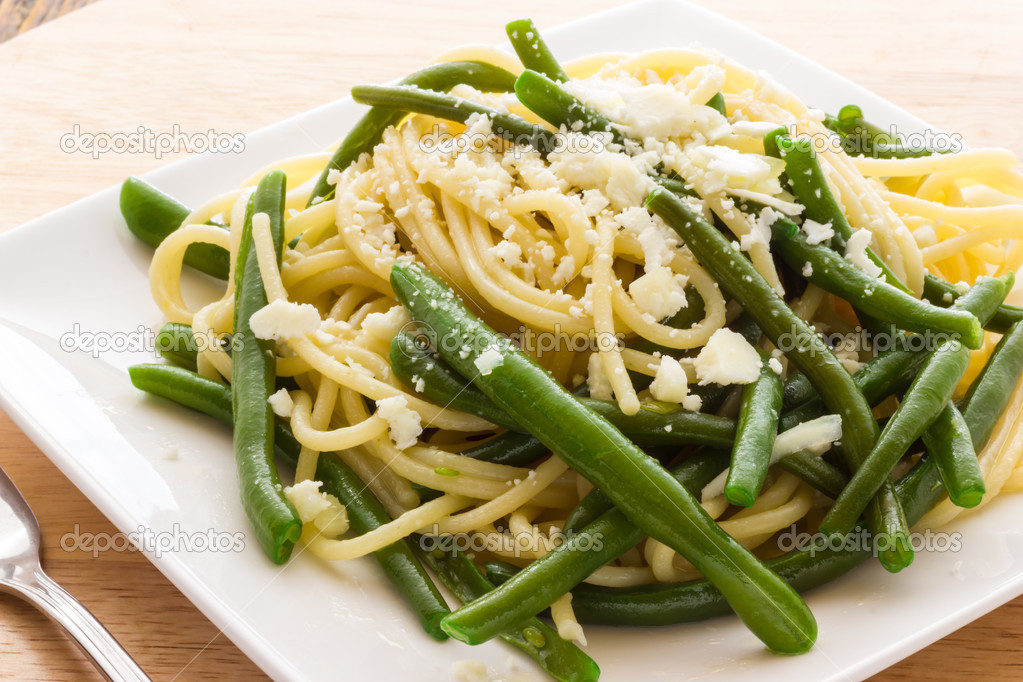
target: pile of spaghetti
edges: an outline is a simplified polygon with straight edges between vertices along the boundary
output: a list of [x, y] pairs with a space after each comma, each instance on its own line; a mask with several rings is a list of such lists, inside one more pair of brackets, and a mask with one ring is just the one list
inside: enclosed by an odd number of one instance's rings
[[[474, 641], [499, 634], [537, 656], [555, 677], [586, 679], [591, 673], [560, 670], [543, 651], [556, 646], [562, 659], [587, 660], [532, 617], [548, 607], [561, 639], [585, 642], [580, 622], [637, 624], [679, 622], [728, 611], [729, 605], [669, 539], [641, 534], [597, 566], [564, 568], [612, 543], [586, 530], [614, 511], [615, 489], [595, 490], [592, 474], [558, 449], [558, 434], [536, 433], [486, 382], [518, 350], [648, 453], [645, 463], [673, 471], [720, 528], [802, 590], [869, 557], [871, 549], [815, 553], [836, 565], [813, 575], [805, 552], [780, 553], [777, 536], [786, 529], [848, 533], [863, 511], [896, 536], [915, 521], [932, 527], [1023, 484], [1023, 390], [1017, 387], [1021, 310], [1002, 304], [1023, 254], [1023, 175], [1007, 149], [913, 149], [867, 122], [855, 106], [834, 117], [809, 107], [775, 81], [710, 50], [690, 48], [592, 56], [559, 66], [528, 21], [508, 27], [519, 60], [491, 48], [461, 48], [394, 87], [356, 87], [354, 99], [374, 106], [336, 149], [274, 162], [232, 190], [190, 211], [137, 180], [125, 184], [128, 225], [141, 234], [161, 222], [146, 206], [173, 206], [149, 270], [154, 299], [169, 321], [167, 355], [190, 368], [175, 375], [146, 366], [132, 372], [137, 385], [187, 404], [202, 390], [224, 401], [250, 339], [273, 372], [270, 382], [234, 387], [236, 446], [241, 408], [264, 415], [262, 453], [292, 434], [295, 484], [282, 488], [272, 461], [238, 462], [247, 510], [257, 526], [267, 518], [264, 495], [301, 524], [256, 530], [273, 559], [285, 560], [294, 541], [328, 561], [396, 551], [426, 580], [424, 561], [477, 609], [507, 607], [516, 585], [555, 586], [486, 633], [465, 636], [443, 606], [422, 620], [432, 634]], [[428, 299], [415, 319], [391, 284], [394, 268], [424, 269], [513, 347], [449, 348], [429, 311], [450, 303]], [[800, 351], [819, 342], [881, 419], [915, 434], [896, 452], [899, 433], [856, 434], [800, 363]], [[768, 316], [751, 304], [746, 286], [771, 294], [814, 332], [814, 340], [772, 337]], [[183, 262], [228, 279], [221, 299], [190, 307], [182, 297]], [[998, 409], [979, 437], [969, 404], [996, 383]], [[963, 443], [964, 414], [972, 464], [955, 451], [925, 471], [933, 441]], [[909, 501], [914, 486], [941, 480], [954, 498]], [[927, 383], [945, 393], [923, 421], [914, 387]], [[973, 349], [936, 369], [951, 344], [927, 344], [942, 331]], [[900, 352], [905, 356], [902, 382], [872, 369]], [[912, 551], [905, 546], [880, 554], [891, 571], [909, 564]], [[241, 324], [238, 303], [255, 280], [262, 286]], [[724, 261], [753, 269], [733, 281], [716, 269]], [[729, 246], [724, 254], [701, 242], [709, 228]], [[880, 348], [887, 341], [923, 340], [918, 349]], [[850, 459], [854, 438], [871, 438], [859, 460]], [[369, 498], [387, 517], [353, 510]], [[626, 507], [624, 520], [644, 528], [642, 514]], [[458, 356], [472, 361], [473, 376], [462, 376]], [[858, 465], [886, 461], [878, 477]], [[698, 595], [685, 604], [658, 595]], [[546, 559], [557, 573], [528, 568]], [[927, 454], [914, 444], [923, 431]]]

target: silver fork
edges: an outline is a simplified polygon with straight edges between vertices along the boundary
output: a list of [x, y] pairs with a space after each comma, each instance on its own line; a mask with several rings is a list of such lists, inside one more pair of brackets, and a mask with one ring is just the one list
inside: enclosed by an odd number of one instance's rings
[[116, 640], [83, 605], [44, 573], [40, 564], [40, 529], [36, 518], [24, 498], [4, 471], [0, 468], [0, 590], [18, 595], [34, 605], [65, 630], [107, 679], [117, 681], [149, 681], [148, 677]]

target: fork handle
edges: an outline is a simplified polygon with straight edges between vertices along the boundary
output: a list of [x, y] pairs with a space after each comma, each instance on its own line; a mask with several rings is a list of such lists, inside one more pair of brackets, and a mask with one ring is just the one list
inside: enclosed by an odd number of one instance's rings
[[20, 593], [66, 631], [79, 647], [90, 659], [104, 677], [115, 682], [150, 682], [149, 678], [127, 652], [89, 610], [39, 568], [18, 585], [7, 585], [17, 588]]

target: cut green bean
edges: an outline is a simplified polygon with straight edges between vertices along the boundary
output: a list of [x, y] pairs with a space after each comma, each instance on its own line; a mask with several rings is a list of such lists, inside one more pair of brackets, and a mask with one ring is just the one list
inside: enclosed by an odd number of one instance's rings
[[721, 92], [717, 92], [711, 99], [706, 102], [706, 106], [713, 108], [723, 116], [727, 117], [726, 105], [724, 97]]
[[764, 356], [758, 380], [744, 386], [739, 416], [737, 421], [730, 468], [723, 495], [730, 503], [751, 508], [759, 494], [768, 471], [772, 449], [777, 431], [782, 401], [782, 382], [779, 374], [772, 369]]
[[957, 335], [969, 348], [979, 348], [983, 342], [983, 329], [975, 316], [962, 309], [941, 308], [914, 297], [870, 275], [828, 247], [809, 244], [805, 234], [798, 232], [790, 239], [777, 242], [775, 249], [790, 267], [798, 270], [808, 263], [812, 266], [808, 279], [821, 288], [847, 301], [856, 308], [879, 320], [898, 324], [901, 328], [919, 333], [938, 332]]
[[[129, 229], [138, 239], [155, 248], [168, 236], [179, 228], [191, 212], [189, 208], [140, 178], [132, 176], [125, 180], [121, 188], [119, 203], [121, 212]], [[185, 264], [219, 279], [227, 279], [230, 268], [230, 255], [225, 249], [217, 245], [202, 243], [193, 243], [187, 247], [184, 258]]]
[[525, 69], [530, 69], [539, 73], [554, 81], [561, 82], [566, 82], [569, 78], [550, 50], [534, 23], [531, 19], [526, 18], [510, 22], [506, 26], [506, 32], [516, 53]]
[[563, 128], [568, 131], [584, 131], [588, 133], [609, 133], [614, 143], [623, 145], [624, 139], [619, 130], [604, 116], [578, 99], [553, 80], [538, 72], [526, 68], [516, 81], [515, 92], [520, 102], [539, 117], [556, 128]]
[[[938, 306], [946, 307], [951, 305], [963, 294], [956, 286], [930, 273], [926, 273], [924, 283], [923, 298]], [[1002, 303], [984, 327], [999, 334], [1005, 334], [1013, 324], [1023, 320], [1023, 308]]]
[[961, 413], [950, 401], [937, 417], [922, 434], [923, 441], [930, 456], [934, 458], [939, 470], [942, 482], [953, 504], [966, 508], [972, 508], [979, 504], [986, 490], [982, 471], [981, 472], [969, 429]]
[[988, 439], [1000, 415], [1003, 402], [1016, 386], [1020, 376], [1020, 368], [1023, 363], [1023, 323], [1018, 322], [1014, 324], [1000, 340], [987, 363], [967, 393], [963, 410], [963, 416], [968, 425], [975, 448], [979, 452], [982, 443]]
[[294, 507], [284, 494], [274, 459], [274, 417], [268, 399], [275, 389], [276, 370], [274, 342], [258, 339], [251, 330], [250, 317], [267, 304], [252, 232], [253, 215], [264, 214], [268, 216], [278, 267], [281, 261], [283, 242], [283, 220], [286, 178], [283, 172], [273, 171], [262, 178], [251, 200], [238, 248], [238, 265], [235, 276], [234, 334], [236, 349], [232, 356], [231, 383], [233, 387], [234, 445], [242, 503], [259, 543], [274, 562], [280, 564], [286, 561], [301, 533], [302, 523]]
[[156, 350], [164, 358], [177, 365], [194, 371], [197, 366], [197, 345], [190, 326], [178, 323], [167, 323], [160, 329], [155, 339]]

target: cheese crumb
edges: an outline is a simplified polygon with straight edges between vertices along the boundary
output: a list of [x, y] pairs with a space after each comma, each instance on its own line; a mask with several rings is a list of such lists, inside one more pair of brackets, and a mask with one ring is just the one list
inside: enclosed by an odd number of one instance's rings
[[817, 222], [811, 219], [805, 219], [801, 228], [807, 238], [807, 243], [811, 245], [816, 245], [831, 239], [835, 234], [830, 222], [823, 224]]
[[883, 273], [882, 269], [867, 256], [866, 250], [870, 243], [872, 236], [869, 230], [864, 228], [860, 228], [850, 237], [846, 244], [845, 255], [846, 260], [855, 265], [872, 277], [878, 277]]
[[813, 268], [811, 263], [808, 260], [804, 265], [801, 271], [804, 278], [810, 278], [813, 273]]
[[482, 376], [488, 376], [497, 367], [503, 363], [503, 356], [500, 350], [495, 346], [487, 346], [477, 357], [474, 361], [474, 364]]
[[721, 328], [714, 332], [695, 360], [694, 364], [700, 385], [715, 383], [723, 385], [752, 383], [758, 378], [762, 364], [760, 356], [754, 347], [750, 345], [742, 335], [726, 328]]
[[677, 360], [669, 356], [663, 356], [654, 379], [649, 388], [653, 397], [659, 401], [681, 403], [688, 394], [688, 386], [686, 373]]
[[648, 267], [646, 273], [633, 281], [629, 286], [628, 290], [640, 309], [658, 319], [662, 319], [673, 315], [687, 305], [684, 287], [688, 280], [685, 276], [676, 274], [666, 267]]
[[282, 388], [267, 398], [273, 412], [278, 416], [282, 418], [290, 418], [294, 406], [293, 401], [287, 389]]
[[408, 408], [408, 400], [403, 396], [394, 396], [377, 401], [377, 414], [388, 422], [390, 429], [389, 434], [396, 447], [402, 451], [416, 444], [418, 437], [422, 432], [421, 419], [418, 413]]
[[771, 357], [768, 361], [768, 365], [770, 369], [780, 376], [783, 372], [783, 368], [781, 363], [776, 357]]
[[314, 332], [320, 327], [321, 320], [318, 310], [310, 304], [295, 304], [282, 299], [277, 299], [252, 314], [250, 321], [250, 327], [256, 338], [267, 340], [286, 340]]
[[319, 491], [322, 484], [321, 481], [305, 480], [284, 489], [285, 495], [295, 508], [303, 524], [312, 523], [323, 535], [332, 536], [340, 535], [348, 530], [349, 524], [346, 509], [335, 496]]

